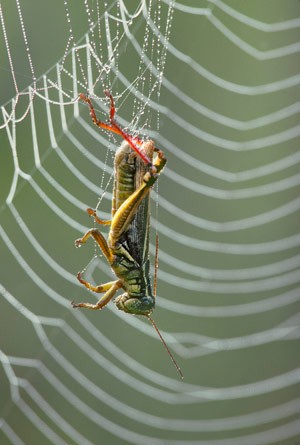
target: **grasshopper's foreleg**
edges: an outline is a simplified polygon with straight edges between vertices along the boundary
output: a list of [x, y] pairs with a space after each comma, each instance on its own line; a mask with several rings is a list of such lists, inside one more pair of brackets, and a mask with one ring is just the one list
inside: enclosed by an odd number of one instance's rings
[[120, 280], [109, 282], [102, 285], [97, 286], [93, 286], [89, 283], [81, 278], [81, 274], [79, 272], [77, 276], [79, 281], [92, 291], [98, 293], [104, 293], [104, 295], [99, 299], [97, 303], [94, 304], [90, 303], [78, 303], [72, 302], [72, 306], [75, 308], [85, 308], [93, 310], [101, 310], [114, 296], [117, 291], [122, 285]]
[[155, 148], [154, 151], [156, 152], [157, 156], [155, 160], [154, 165], [156, 168], [156, 173], [158, 173], [159, 174], [164, 167], [167, 161], [166, 157], [165, 156], [163, 151], [157, 148]]
[[111, 224], [111, 220], [103, 220], [98, 217], [96, 213], [96, 210], [91, 208], [87, 208], [87, 210], [86, 210], [89, 215], [93, 217], [95, 222], [101, 225], [109, 225]]

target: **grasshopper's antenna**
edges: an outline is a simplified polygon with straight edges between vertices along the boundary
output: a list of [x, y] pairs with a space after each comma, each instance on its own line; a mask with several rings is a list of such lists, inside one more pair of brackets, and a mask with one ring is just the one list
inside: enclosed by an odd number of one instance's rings
[[[165, 341], [162, 336], [156, 324], [152, 318], [148, 315], [147, 316], [147, 317], [156, 331], [165, 348], [173, 363], [175, 367], [181, 378], [182, 380], [184, 377], [181, 370], [179, 366], [175, 360]], [[154, 297], [156, 297], [157, 289], [157, 279], [158, 263], [158, 259], [159, 243], [158, 234], [156, 234], [156, 248], [155, 255], [154, 272], [154, 276], [153, 293]]]
[[158, 253], [159, 241], [158, 234], [156, 234], [156, 248], [155, 255], [154, 272], [154, 276], [153, 293], [154, 297], [156, 297], [157, 291], [157, 280], [158, 262]]
[[181, 378], [182, 379], [184, 378], [183, 374], [179, 366], [173, 356], [167, 345], [160, 332], [156, 324], [152, 318], [148, 315], [147, 316], [147, 317], [156, 331], [165, 348], [169, 355], [175, 367]]

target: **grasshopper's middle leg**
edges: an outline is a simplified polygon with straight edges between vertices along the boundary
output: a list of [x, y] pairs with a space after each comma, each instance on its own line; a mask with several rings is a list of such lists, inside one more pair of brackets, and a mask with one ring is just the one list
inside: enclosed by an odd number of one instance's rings
[[75, 247], [79, 247], [87, 241], [90, 236], [92, 236], [95, 240], [103, 253], [110, 264], [113, 260], [113, 255], [110, 248], [109, 247], [106, 240], [99, 230], [95, 229], [90, 229], [82, 238], [75, 240]]

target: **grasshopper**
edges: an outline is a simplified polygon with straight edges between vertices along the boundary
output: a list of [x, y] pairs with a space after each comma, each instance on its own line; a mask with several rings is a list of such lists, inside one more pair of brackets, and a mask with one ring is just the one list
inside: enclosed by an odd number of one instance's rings
[[155, 292], [152, 291], [150, 276], [149, 246], [150, 208], [150, 190], [157, 180], [166, 163], [165, 155], [160, 149], [156, 148], [152, 140], [143, 141], [137, 137], [132, 137], [123, 130], [115, 120], [115, 109], [114, 100], [110, 92], [104, 91], [110, 100], [110, 120], [108, 124], [97, 119], [95, 111], [90, 99], [82, 94], [78, 97], [88, 104], [91, 117], [95, 125], [121, 135], [124, 140], [117, 152], [114, 161], [114, 188], [112, 204], [112, 219], [108, 221], [100, 219], [94, 210], [88, 207], [87, 211], [99, 225], [110, 225], [107, 241], [99, 230], [95, 228], [88, 230], [83, 237], [74, 241], [77, 248], [86, 242], [88, 238], [93, 237], [116, 275], [117, 279], [104, 284], [95, 286], [83, 279], [80, 271], [77, 275], [78, 280], [91, 291], [104, 294], [95, 304], [89, 303], [72, 303], [73, 308], [85, 308], [95, 310], [101, 310], [115, 295], [119, 289], [124, 289], [124, 293], [116, 298], [114, 302], [118, 309], [130, 314], [146, 316], [156, 330], [179, 374], [183, 378], [182, 373], [160, 333], [154, 321], [150, 316], [155, 307], [157, 256], [155, 262]]

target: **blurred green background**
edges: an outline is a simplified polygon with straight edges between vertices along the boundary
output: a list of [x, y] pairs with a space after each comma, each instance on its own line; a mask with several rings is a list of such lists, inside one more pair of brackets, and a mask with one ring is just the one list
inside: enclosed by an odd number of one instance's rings
[[[11, 122], [0, 133], [1, 305], [0, 444], [225, 444], [249, 445], [270, 444], [293, 445], [300, 443], [299, 292], [299, 100], [300, 2], [282, 0], [176, 2], [160, 99], [160, 114], [157, 118], [158, 106], [149, 102], [138, 121], [165, 152], [169, 162], [159, 181], [158, 199], [153, 191], [152, 255], [156, 229], [161, 240], [157, 307], [154, 317], [185, 375], [184, 382], [179, 381], [162, 345], [147, 322], [118, 312], [112, 303], [101, 314], [71, 310], [70, 302], [95, 298], [76, 283], [76, 272], [83, 269], [97, 284], [110, 280], [110, 270], [92, 242], [76, 251], [73, 242], [92, 224], [84, 208], [96, 206], [102, 189], [109, 187], [98, 209], [107, 218], [111, 207], [113, 149], [116, 142], [92, 127], [86, 107], [60, 106], [37, 95], [27, 116], [14, 127]], [[97, 2], [40, 1], [20, 2], [32, 65], [37, 78], [47, 73], [47, 79], [57, 81], [55, 64], [63, 58], [71, 27], [74, 43], [89, 30], [89, 19], [97, 20]], [[138, 67], [141, 57], [134, 44], [144, 45], [146, 20], [140, 13], [129, 27], [132, 39], [125, 35], [123, 26], [107, 14], [101, 20], [102, 40], [90, 33], [89, 39], [105, 62], [107, 58], [107, 22], [117, 49], [116, 64], [103, 82], [97, 82], [94, 93], [103, 98], [103, 84], [111, 86], [113, 94], [119, 93], [118, 116], [130, 124], [138, 109], [133, 99], [133, 89], [126, 90], [122, 74], [139, 89], [143, 85]], [[32, 83], [32, 75], [16, 2], [2, 2], [2, 11], [19, 92]], [[16, 93], [3, 36], [0, 49], [1, 102], [9, 114]], [[48, 81], [48, 96], [55, 102], [75, 99], [71, 56], [63, 59], [61, 97]], [[143, 3], [155, 25], [163, 32], [170, 2]], [[82, 48], [76, 61], [77, 93], [87, 87], [88, 60]], [[159, 63], [161, 47], [150, 30], [147, 55]], [[28, 104], [28, 96], [20, 96], [15, 115], [21, 117]], [[96, 102], [101, 118], [106, 119], [107, 102]], [[147, 71], [144, 92], [147, 97], [154, 81]], [[117, 4], [108, 12], [121, 18]], [[109, 8], [99, 1], [100, 15]], [[45, 95], [41, 78], [38, 83], [41, 96]]]

